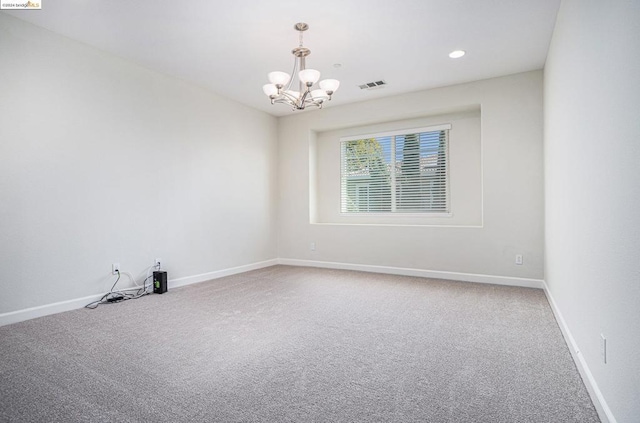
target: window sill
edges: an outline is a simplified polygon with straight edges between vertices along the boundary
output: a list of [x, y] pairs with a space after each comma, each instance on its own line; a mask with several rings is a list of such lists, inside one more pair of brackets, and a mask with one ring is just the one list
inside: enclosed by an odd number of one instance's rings
[[315, 226], [351, 226], [355, 227], [359, 226], [376, 227], [421, 227], [444, 228], [483, 228], [483, 225], [463, 224], [442, 224], [426, 223], [422, 224], [418, 223], [365, 223], [361, 222], [355, 223], [319, 222], [310, 222], [310, 225]]
[[452, 218], [454, 214], [450, 212], [448, 213], [351, 213], [341, 212], [340, 215], [343, 218], [359, 219], [374, 218], [380, 218], [393, 220], [403, 218], [419, 219], [442, 218]]

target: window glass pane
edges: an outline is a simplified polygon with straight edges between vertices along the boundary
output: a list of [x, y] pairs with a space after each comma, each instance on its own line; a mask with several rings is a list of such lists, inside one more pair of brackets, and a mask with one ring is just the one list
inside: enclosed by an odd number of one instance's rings
[[341, 198], [341, 208], [343, 213], [436, 212], [448, 212], [447, 189], [447, 130], [438, 130], [342, 141]]

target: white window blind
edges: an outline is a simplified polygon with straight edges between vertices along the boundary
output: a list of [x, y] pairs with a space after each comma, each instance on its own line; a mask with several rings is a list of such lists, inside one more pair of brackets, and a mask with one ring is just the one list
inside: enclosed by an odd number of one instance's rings
[[448, 135], [451, 125], [441, 125], [435, 127], [421, 128], [344, 138], [341, 139], [341, 213], [449, 213], [448, 184]]

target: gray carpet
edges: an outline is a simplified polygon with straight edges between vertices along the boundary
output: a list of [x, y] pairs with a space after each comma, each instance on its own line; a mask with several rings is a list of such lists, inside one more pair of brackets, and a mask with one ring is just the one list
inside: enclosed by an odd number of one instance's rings
[[542, 290], [333, 270], [276, 266], [125, 302], [53, 315], [0, 328], [0, 422], [346, 422], [595, 422], [599, 421]]

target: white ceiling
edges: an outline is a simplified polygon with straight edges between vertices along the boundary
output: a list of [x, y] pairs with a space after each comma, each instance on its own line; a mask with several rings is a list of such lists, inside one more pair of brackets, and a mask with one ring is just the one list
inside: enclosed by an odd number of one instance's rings
[[[341, 87], [326, 107], [543, 68], [560, 0], [247, 0], [225, 1], [187, 0], [141, 0], [124, 2], [112, 0], [41, 0], [43, 10], [4, 11], [24, 20], [122, 57], [154, 70], [194, 82], [224, 96], [277, 116], [294, 113], [286, 105], [271, 106], [261, 87], [267, 82], [267, 73], [274, 70], [291, 72], [293, 57], [290, 52], [298, 43], [298, 34], [292, 27], [297, 22], [307, 22], [310, 28], [304, 35], [304, 45], [313, 51], [307, 59], [307, 67], [318, 69], [324, 78], [331, 77], [341, 81]], [[359, 90], [358, 84], [384, 79], [389, 85], [375, 90]], [[448, 53], [456, 49], [467, 50], [466, 56], [458, 60], [449, 59]], [[343, 65], [338, 70], [334, 66], [337, 62]]]

